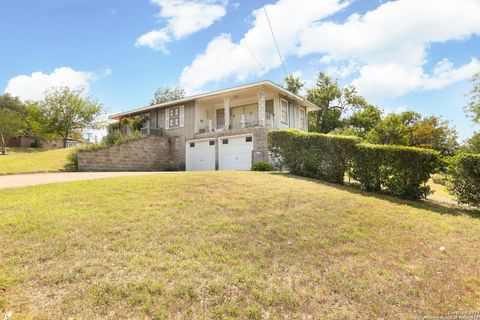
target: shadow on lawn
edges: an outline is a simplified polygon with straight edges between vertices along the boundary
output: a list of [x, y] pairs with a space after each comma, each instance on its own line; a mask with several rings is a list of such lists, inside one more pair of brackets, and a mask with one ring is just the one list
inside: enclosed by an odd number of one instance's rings
[[428, 210], [441, 214], [456, 215], [465, 215], [479, 219], [480, 217], [480, 210], [472, 208], [466, 208], [453, 205], [442, 204], [421, 200], [416, 201], [403, 199], [386, 194], [365, 191], [360, 189], [359, 187], [353, 184], [349, 184], [341, 185], [327, 182], [317, 179], [292, 175], [294, 174], [276, 172], [271, 174], [281, 175], [288, 178], [313, 182], [324, 186], [328, 186], [339, 190], [368, 197], [384, 200], [397, 204], [406, 205], [419, 209]]

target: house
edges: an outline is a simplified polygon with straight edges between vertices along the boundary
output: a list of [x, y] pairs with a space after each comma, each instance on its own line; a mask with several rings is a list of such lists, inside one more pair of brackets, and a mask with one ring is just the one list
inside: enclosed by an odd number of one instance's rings
[[270, 81], [262, 81], [254, 83], [231, 88], [188, 97], [182, 99], [110, 115], [110, 119], [121, 120], [126, 117], [142, 116], [146, 118], [142, 132], [146, 135], [156, 135], [168, 137], [175, 169], [191, 171], [200, 170], [250, 170], [253, 163], [262, 160], [269, 161], [269, 154], [267, 150], [266, 134], [269, 130], [293, 128], [300, 130], [308, 130], [307, 117], [308, 112], [319, 108], [299, 96], [291, 93], [280, 86]]

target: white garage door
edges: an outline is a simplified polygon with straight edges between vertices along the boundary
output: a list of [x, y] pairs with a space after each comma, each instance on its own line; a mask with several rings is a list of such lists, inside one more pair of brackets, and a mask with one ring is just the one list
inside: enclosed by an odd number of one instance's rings
[[200, 141], [188, 141], [186, 144], [186, 171], [194, 171], [211, 170], [215, 170], [215, 140], [204, 140]]
[[253, 137], [251, 136], [241, 136], [239, 137], [225, 137], [219, 139], [219, 170], [250, 170], [252, 165]]

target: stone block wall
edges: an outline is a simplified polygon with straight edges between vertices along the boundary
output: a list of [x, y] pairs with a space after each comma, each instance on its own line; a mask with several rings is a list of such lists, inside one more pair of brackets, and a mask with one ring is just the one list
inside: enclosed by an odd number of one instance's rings
[[78, 157], [79, 171], [163, 171], [171, 169], [171, 162], [169, 138], [163, 137], [149, 136], [110, 147], [105, 149], [93, 150], [79, 150]]

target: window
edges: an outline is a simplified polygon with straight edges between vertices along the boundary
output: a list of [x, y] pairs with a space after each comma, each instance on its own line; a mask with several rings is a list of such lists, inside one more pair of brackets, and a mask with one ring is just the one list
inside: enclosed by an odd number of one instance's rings
[[288, 123], [288, 101], [287, 101], [283, 99], [280, 100], [281, 112], [281, 122], [286, 123]]
[[195, 147], [195, 143], [190, 143], [190, 147], [192, 148]]
[[210, 140], [209, 143], [209, 145], [215, 145], [215, 141], [214, 140]]
[[305, 130], [306, 128], [306, 109], [304, 108], [300, 108], [299, 118], [300, 122], [300, 128]]
[[228, 142], [228, 139], [223, 139], [222, 142], [222, 144], [228, 144], [229, 140]]
[[179, 107], [173, 107], [175, 108], [170, 108], [168, 109], [169, 123], [169, 128], [176, 128], [180, 126], [180, 112]]
[[251, 136], [247, 136], [246, 138], [246, 142], [252, 142], [252, 137]]
[[221, 109], [216, 109], [216, 129], [223, 129], [225, 125], [225, 109], [223, 108], [219, 108]]

